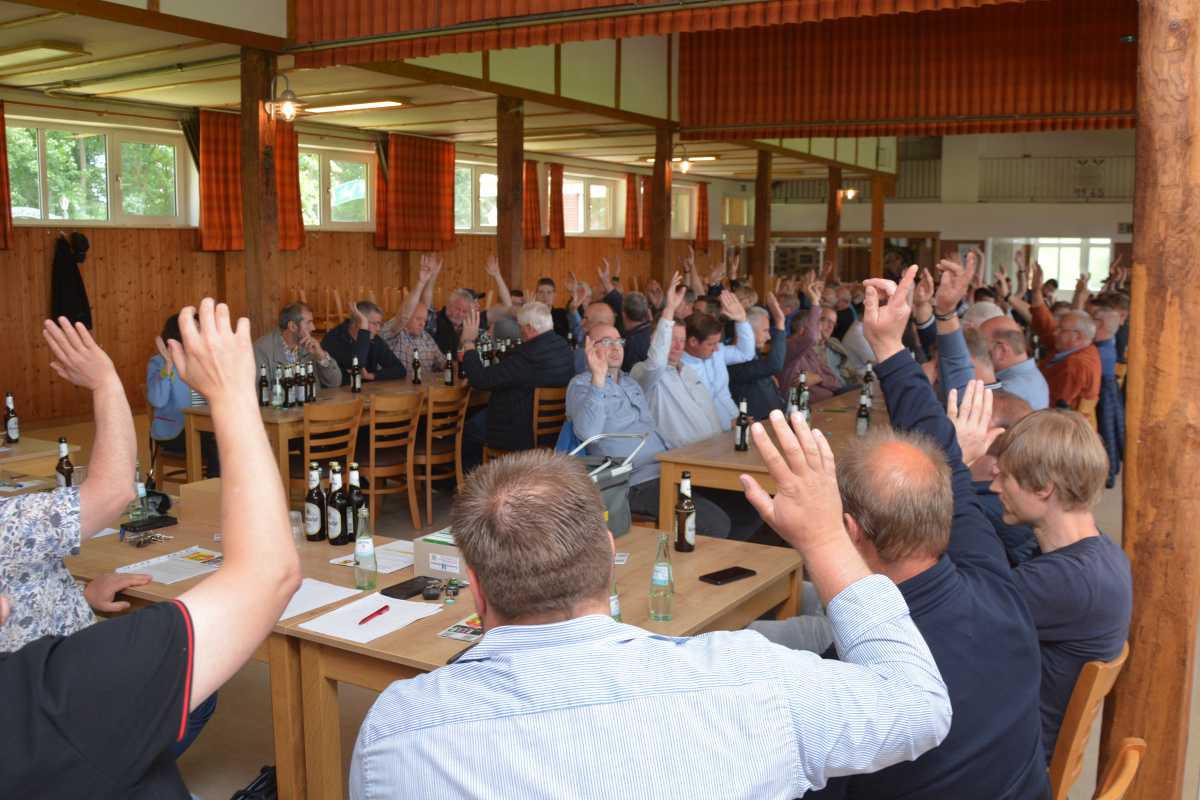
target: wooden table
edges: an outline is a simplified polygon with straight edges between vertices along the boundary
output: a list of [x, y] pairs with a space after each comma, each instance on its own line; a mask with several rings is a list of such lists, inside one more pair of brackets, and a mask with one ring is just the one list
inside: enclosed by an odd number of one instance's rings
[[[627, 563], [616, 567], [623, 622], [675, 636], [741, 628], [776, 607], [780, 619], [797, 614], [801, 588], [801, 559], [795, 550], [701, 537], [694, 553], [671, 552], [676, 584], [672, 622], [649, 621], [648, 588], [657, 542], [656, 531], [634, 527], [628, 534], [616, 539], [616, 551], [630, 553]], [[438, 637], [437, 633], [476, 611], [470, 592], [464, 590], [455, 603], [396, 632], [362, 645], [300, 629], [301, 617], [282, 626], [290, 634], [299, 638], [304, 709], [305, 752], [308, 766], [307, 783], [311, 796], [328, 799], [344, 797], [345, 787], [339, 723], [338, 682], [343, 682], [381, 691], [395, 681], [437, 669], [467, 646], [464, 642]], [[757, 576], [722, 586], [699, 583], [698, 576], [730, 566], [744, 566], [757, 571]], [[394, 574], [400, 579], [411, 578], [413, 571], [411, 567]]]
[[[289, 628], [329, 610], [323, 607], [278, 624], [253, 657], [269, 666], [275, 760], [280, 796], [286, 798], [305, 798], [306, 786], [300, 640], [288, 634]], [[66, 559], [67, 567], [75, 578], [86, 581], [125, 565], [164, 555], [195, 545], [222, 552], [222, 543], [212, 540], [216, 527], [182, 523], [161, 532], [172, 536], [172, 540], [139, 548], [120, 542], [116, 534], [84, 542], [79, 555]], [[302, 542], [298, 546], [303, 576], [343, 586], [354, 587], [354, 569], [328, 564], [330, 558], [353, 553], [353, 544], [335, 547], [326, 544]], [[198, 583], [203, 577], [167, 585], [156, 582], [122, 592], [134, 608], [175, 598]], [[379, 577], [381, 586], [390, 585], [411, 574], [411, 568]], [[376, 537], [377, 546], [393, 540], [384, 537]]]
[[[52, 475], [58, 460], [58, 443], [26, 436], [22, 436], [19, 442], [13, 445], [0, 445], [0, 468], [28, 475]], [[79, 445], [69, 445], [69, 451], [73, 454], [80, 452]]]
[[[691, 472], [692, 486], [739, 491], [743, 490], [739, 475], [748, 474], [755, 478], [766, 491], [773, 493], [776, 488], [752, 440], [748, 451], [738, 452], [734, 446], [734, 432], [729, 431], [687, 446], [659, 453], [656, 457], [661, 464], [659, 524], [673, 519], [679, 484], [684, 471]], [[855, 431], [859, 392], [853, 391], [831, 398], [812, 408], [812, 426], [821, 430], [827, 437], [835, 455], [857, 437]], [[887, 411], [877, 389], [873, 398], [871, 419], [872, 425], [887, 425]], [[773, 429], [768, 424], [765, 429], [770, 433]]]

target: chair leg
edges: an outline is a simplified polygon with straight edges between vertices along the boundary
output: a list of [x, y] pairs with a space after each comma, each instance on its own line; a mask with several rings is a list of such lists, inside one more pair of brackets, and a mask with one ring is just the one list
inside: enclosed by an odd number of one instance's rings
[[410, 459], [406, 466], [406, 485], [411, 518], [415, 529], [419, 530], [421, 527], [421, 519], [419, 511], [419, 504], [416, 492], [416, 482], [413, 467]]
[[432, 508], [432, 460], [427, 460], [425, 466], [425, 481], [426, 503], [426, 518], [432, 526], [433, 513]]
[[372, 482], [371, 488], [367, 491], [367, 499], [369, 506], [369, 521], [370, 529], [373, 534], [376, 532], [376, 521], [378, 505], [382, 500], [382, 494], [378, 492], [377, 481], [383, 480], [376, 477]]

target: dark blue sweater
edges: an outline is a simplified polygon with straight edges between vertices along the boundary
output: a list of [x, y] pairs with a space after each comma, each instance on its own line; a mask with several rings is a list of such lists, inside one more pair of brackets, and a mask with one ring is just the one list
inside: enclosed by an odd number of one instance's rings
[[1006, 555], [978, 501], [951, 424], [923, 372], [907, 351], [902, 351], [876, 367], [894, 429], [924, 432], [944, 450], [951, 468], [955, 506], [948, 549], [934, 566], [898, 585], [909, 606], [912, 619], [925, 638], [949, 690], [953, 711], [952, 729], [941, 745], [911, 762], [900, 763], [876, 773], [835, 779], [823, 790], [805, 797], [897, 798], [988, 798], [992, 800], [1031, 800], [1044, 797], [1048, 789], [1039, 710], [1040, 652], [1034, 623], [1014, 583]]
[[785, 410], [774, 380], [775, 376], [782, 372], [787, 348], [786, 332], [772, 327], [769, 351], [750, 361], [728, 367], [731, 396], [736, 403], [746, 398], [749, 414], [756, 419], [764, 421], [772, 410]]

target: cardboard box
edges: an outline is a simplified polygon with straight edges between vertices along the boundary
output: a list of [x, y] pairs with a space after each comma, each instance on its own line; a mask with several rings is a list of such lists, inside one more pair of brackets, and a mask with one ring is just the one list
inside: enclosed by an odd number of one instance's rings
[[459, 549], [453, 544], [453, 537], [449, 528], [446, 528], [419, 538], [414, 541], [414, 575], [419, 576], [428, 576], [443, 580], [456, 579], [467, 580], [467, 571], [466, 564]]
[[214, 531], [218, 531], [221, 523], [221, 478], [211, 478], [204, 480], [183, 484], [179, 488], [180, 499], [178, 507], [169, 512], [182, 523], [214, 527]]

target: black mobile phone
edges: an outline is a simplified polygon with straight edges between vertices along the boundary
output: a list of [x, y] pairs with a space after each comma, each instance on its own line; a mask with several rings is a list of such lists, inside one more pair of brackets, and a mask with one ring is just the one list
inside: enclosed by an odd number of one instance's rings
[[722, 585], [753, 576], [757, 574], [754, 570], [738, 566], [735, 566], [700, 576], [698, 580], [715, 585]]
[[427, 576], [418, 576], [403, 582], [383, 589], [379, 592], [385, 596], [397, 599], [408, 599], [421, 594], [429, 584], [437, 582], [438, 579]]

